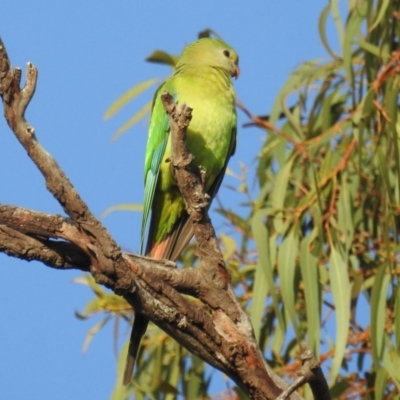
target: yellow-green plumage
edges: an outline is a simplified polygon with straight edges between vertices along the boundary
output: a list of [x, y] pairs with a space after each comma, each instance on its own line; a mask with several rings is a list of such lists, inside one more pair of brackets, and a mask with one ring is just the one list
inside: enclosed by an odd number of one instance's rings
[[[142, 227], [142, 242], [149, 217], [151, 216], [149, 231], [145, 253], [153, 257], [176, 260], [193, 235], [190, 221], [184, 209], [184, 202], [172, 174], [170, 159], [171, 153], [168, 118], [161, 102], [160, 95], [164, 90], [168, 91], [177, 103], [186, 103], [193, 109], [192, 118], [187, 133], [186, 143], [188, 152], [194, 155], [193, 165], [202, 167], [205, 172], [205, 189], [213, 199], [219, 187], [229, 159], [234, 152], [236, 140], [236, 123], [235, 94], [231, 80], [232, 76], [238, 77], [238, 56], [233, 48], [218, 39], [203, 38], [186, 47], [176, 66], [173, 76], [164, 82], [157, 91], [154, 100], [145, 161], [145, 194]], [[137, 313], [135, 320], [131, 341], [140, 339], [146, 328], [147, 322], [144, 317]], [[130, 353], [131, 363], [137, 352], [138, 343], [131, 344]], [[131, 378], [127, 367], [124, 380], [125, 382]]]

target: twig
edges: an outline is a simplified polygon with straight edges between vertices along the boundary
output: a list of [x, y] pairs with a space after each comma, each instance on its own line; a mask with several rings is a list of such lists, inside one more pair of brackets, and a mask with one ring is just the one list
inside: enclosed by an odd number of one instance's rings
[[306, 158], [311, 159], [304, 143], [300, 143], [290, 137], [290, 135], [273, 125], [268, 121], [254, 115], [245, 107], [243, 103], [237, 102], [238, 108], [242, 110], [257, 126], [262, 127], [276, 133], [290, 143], [295, 147], [298, 153], [303, 154]]
[[298, 373], [298, 378], [285, 390], [281, 394], [276, 400], [286, 400], [293, 392], [306, 383], [309, 384], [315, 400], [330, 400], [331, 398], [328, 385], [318, 362], [313, 355], [311, 351], [307, 350], [301, 354], [302, 363], [302, 367]]

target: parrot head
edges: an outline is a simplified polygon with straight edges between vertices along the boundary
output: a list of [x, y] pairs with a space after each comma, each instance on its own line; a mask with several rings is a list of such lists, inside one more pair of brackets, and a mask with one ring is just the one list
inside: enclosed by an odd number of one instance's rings
[[176, 65], [175, 71], [178, 72], [183, 69], [186, 69], [192, 67], [202, 67], [206, 66], [223, 69], [226, 72], [232, 77], [238, 78], [240, 73], [239, 64], [239, 56], [233, 48], [221, 40], [214, 38], [202, 38], [192, 43], [186, 47]]

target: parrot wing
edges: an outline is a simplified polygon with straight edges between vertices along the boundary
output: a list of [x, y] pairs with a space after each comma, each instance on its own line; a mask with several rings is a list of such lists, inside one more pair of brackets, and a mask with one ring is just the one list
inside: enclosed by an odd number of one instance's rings
[[[185, 211], [181, 217], [178, 220], [175, 227], [168, 236], [168, 241], [163, 254], [164, 258], [170, 260], [176, 260], [180, 255], [189, 243], [193, 236], [193, 227], [188, 213]], [[210, 197], [209, 207], [213, 198], [216, 196], [222, 182], [230, 157], [235, 153], [236, 145], [236, 126], [232, 130], [231, 138], [228, 155], [223, 168], [214, 181], [207, 193]], [[151, 249], [152, 243], [148, 241], [146, 252], [147, 254]]]
[[158, 177], [160, 169], [160, 165], [165, 152], [169, 136], [169, 122], [168, 117], [161, 103], [156, 101], [157, 97], [160, 96], [165, 87], [165, 82], [157, 90], [153, 99], [153, 107], [145, 160], [145, 178], [144, 176], [145, 184], [144, 197], [143, 212], [141, 230], [141, 237], [140, 246], [141, 254], [143, 254], [143, 246], [146, 228], [151, 211]]

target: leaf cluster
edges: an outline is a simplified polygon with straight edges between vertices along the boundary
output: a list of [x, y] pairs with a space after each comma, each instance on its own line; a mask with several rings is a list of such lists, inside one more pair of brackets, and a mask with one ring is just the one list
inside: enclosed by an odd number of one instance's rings
[[[299, 354], [307, 347], [320, 359], [329, 377], [332, 397], [393, 398], [400, 389], [398, 370], [400, 363], [399, 217], [400, 213], [399, 91], [400, 83], [400, 1], [349, 0], [345, 18], [341, 14], [338, 0], [331, 0], [321, 13], [319, 23], [319, 36], [329, 56], [328, 60], [311, 60], [303, 63], [289, 76], [278, 95], [269, 115], [257, 117], [241, 106], [250, 118], [250, 124], [265, 130], [265, 140], [257, 156], [257, 173], [258, 190], [255, 196], [248, 188], [246, 174], [240, 177], [239, 189], [251, 211], [230, 211], [220, 204], [218, 211], [226, 220], [229, 233], [219, 235], [237, 295], [252, 319], [254, 330], [268, 362], [277, 372], [290, 378], [299, 367]], [[117, 383], [115, 398], [126, 398], [133, 392], [136, 398], [157, 398], [161, 395], [173, 398], [179, 393], [186, 398], [207, 397], [211, 370], [156, 328], [151, 328], [145, 340], [134, 385], [123, 393]], [[139, 84], [118, 101], [108, 116], [157, 81], [151, 80]], [[148, 60], [173, 65], [175, 57], [158, 50]], [[181, 257], [183, 266], [196, 263], [195, 246], [191, 244]], [[327, 34], [327, 23], [335, 23], [338, 44], [335, 51]], [[131, 120], [126, 129], [138, 120], [151, 106], [146, 104]], [[118, 314], [109, 303], [102, 310]]]
[[[274, 323], [262, 324], [261, 330], [265, 329], [263, 346], [272, 350], [272, 359], [284, 369], [294, 361], [301, 347], [305, 346], [326, 361], [332, 393], [335, 397], [357, 395], [367, 398], [372, 393], [378, 398], [394, 394], [400, 387], [397, 369], [399, 362], [400, 317], [398, 313], [400, 294], [398, 277], [399, 205], [400, 173], [398, 113], [399, 71], [399, 1], [350, 1], [345, 23], [339, 16], [339, 1], [331, 1], [320, 14], [319, 29], [322, 42], [331, 57], [328, 61], [315, 60], [304, 63], [289, 77], [278, 96], [268, 119], [253, 118], [257, 126], [266, 129], [266, 140], [260, 152], [257, 174], [260, 190], [251, 219], [251, 229], [259, 255], [254, 281], [253, 304], [265, 304], [261, 287], [266, 286], [272, 301], [269, 311], [260, 308], [255, 319], [271, 319]], [[329, 17], [335, 22], [339, 41], [340, 53], [334, 52], [327, 39], [326, 27]]]

